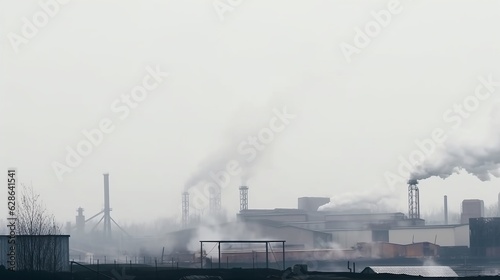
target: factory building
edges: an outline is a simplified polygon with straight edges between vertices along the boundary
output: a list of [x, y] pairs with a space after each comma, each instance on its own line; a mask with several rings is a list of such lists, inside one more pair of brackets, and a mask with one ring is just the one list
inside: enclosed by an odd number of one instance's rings
[[[500, 242], [494, 241], [496, 237], [487, 237], [494, 232], [498, 235], [498, 225], [475, 222], [473, 217], [484, 217], [484, 202], [480, 200], [464, 200], [462, 204], [461, 224], [448, 224], [448, 197], [444, 195], [443, 206], [443, 220], [441, 225], [426, 225], [425, 220], [421, 219], [418, 182], [410, 180], [408, 190], [408, 213], [394, 212], [374, 213], [370, 209], [354, 208], [361, 205], [350, 205], [346, 208], [339, 208], [326, 197], [304, 197], [298, 198], [297, 208], [253, 209], [248, 204], [248, 186], [240, 186], [240, 208], [236, 222], [213, 225], [201, 225], [191, 228], [192, 224], [183, 230], [167, 234], [163, 243], [172, 244], [165, 247], [172, 257], [186, 256], [185, 261], [195, 264], [200, 261], [200, 240], [285, 240], [286, 261], [303, 262], [319, 265], [323, 262], [327, 265], [333, 261], [366, 260], [378, 259], [383, 263], [413, 263], [429, 258], [452, 260], [467, 258], [472, 251], [478, 257], [500, 257]], [[220, 257], [227, 262], [243, 267], [252, 267], [266, 258], [267, 250], [255, 246], [235, 243], [221, 245]], [[214, 250], [206, 245], [201, 252], [211, 260], [219, 257], [209, 253]], [[188, 201], [183, 203], [183, 209], [187, 208]], [[272, 256], [281, 262], [280, 256]], [[469, 218], [472, 223], [469, 231]], [[273, 249], [281, 249], [279, 245]]]
[[410, 219], [404, 214], [399, 212], [393, 213], [372, 213], [367, 210], [359, 209], [346, 212], [332, 211], [317, 211], [319, 203], [328, 203], [330, 198], [306, 197], [298, 198], [299, 209], [249, 209], [243, 210], [237, 215], [239, 220], [244, 222], [257, 221], [268, 221], [291, 225], [295, 227], [318, 231], [330, 234], [332, 242], [341, 248], [348, 249], [356, 247], [358, 243], [383, 242], [398, 244], [409, 244], [426, 242], [441, 246], [469, 246], [469, 230], [468, 225], [438, 225], [426, 226], [424, 220], [419, 218]]
[[500, 218], [496, 217], [497, 218], [470, 218], [470, 246], [471, 252], [473, 256], [493, 257], [497, 258], [500, 257]]
[[[418, 183], [410, 179], [408, 189], [408, 213], [394, 212], [373, 213], [370, 209], [354, 208], [358, 205], [350, 205], [349, 209], [336, 207], [330, 204], [330, 197], [298, 197], [297, 208], [253, 209], [248, 205], [248, 187], [240, 187], [240, 210], [237, 216], [237, 222], [219, 225], [218, 231], [228, 233], [228, 236], [216, 235], [218, 240], [225, 239], [231, 240], [240, 239], [269, 239], [286, 240], [287, 252], [300, 258], [309, 253], [310, 249], [324, 251], [325, 254], [338, 254], [344, 258], [369, 257], [376, 254], [388, 258], [392, 257], [409, 258], [431, 256], [443, 256], [452, 257], [468, 255], [473, 238], [469, 229], [469, 219], [484, 217], [484, 201], [476, 199], [469, 199], [462, 201], [461, 224], [448, 224], [448, 197], [444, 195], [443, 206], [443, 223], [439, 225], [426, 225], [425, 220], [421, 218]], [[211, 239], [210, 234], [197, 236], [203, 230], [197, 229], [188, 229], [170, 234], [169, 239], [176, 240], [174, 244], [187, 244], [190, 240]], [[500, 251], [495, 245], [488, 244], [489, 255], [497, 254], [495, 250]], [[242, 253], [241, 257], [250, 257], [241, 252], [234, 252], [230, 248], [231, 254]], [[478, 253], [484, 255], [487, 249], [476, 249]], [[479, 226], [475, 225], [475, 233], [478, 237]], [[240, 231], [241, 227], [252, 230]]]
[[469, 225], [430, 225], [432, 226], [412, 227], [406, 227], [396, 228], [389, 230], [389, 242], [399, 244], [408, 244], [420, 242], [429, 242], [441, 246], [469, 246]]
[[368, 229], [346, 229], [328, 230], [332, 237], [332, 241], [344, 248], [350, 248], [355, 247], [357, 243], [364, 242], [368, 243], [373, 242], [385, 242], [397, 244], [410, 244], [414, 243], [427, 242], [441, 246], [469, 246], [469, 229], [468, 225], [434, 225], [430, 226], [410, 227], [396, 227], [389, 229], [382, 229], [375, 227]]

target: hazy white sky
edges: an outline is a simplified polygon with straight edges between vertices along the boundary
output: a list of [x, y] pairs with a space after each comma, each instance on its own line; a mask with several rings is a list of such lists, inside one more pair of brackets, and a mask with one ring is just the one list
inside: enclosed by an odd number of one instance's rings
[[[150, 221], [160, 217], [180, 215], [181, 191], [200, 166], [230, 161], [241, 141], [267, 127], [275, 109], [280, 110], [285, 106], [295, 117], [257, 156], [248, 180], [250, 208], [296, 207], [299, 196], [337, 196], [349, 192], [394, 194], [393, 209], [406, 213], [407, 185], [400, 183], [391, 190], [383, 177], [386, 172], [397, 173], [400, 155], [406, 158], [416, 149], [415, 140], [429, 137], [434, 129], [442, 128], [455, 143], [461, 143], [464, 128], [471, 129], [467, 139], [487, 137], [487, 131], [475, 132], [476, 127], [483, 128], [492, 104], [499, 99], [500, 88], [474, 110], [458, 129], [443, 119], [443, 113], [473, 94], [481, 76], [500, 80], [499, 1], [399, 1], [402, 12], [392, 15], [389, 23], [347, 62], [340, 46], [345, 43], [355, 46], [356, 28], [364, 29], [374, 18], [372, 11], [386, 10], [389, 1], [243, 1], [220, 16], [213, 6], [223, 7], [227, 1], [72, 1], [47, 8], [53, 13], [45, 25], [23, 35], [28, 21], [44, 12], [38, 1], [2, 1], [0, 8], [0, 170], [17, 167], [21, 181], [32, 185], [61, 222], [74, 221], [76, 207], [83, 206], [87, 218], [103, 208], [103, 172], [110, 172], [112, 216], [119, 222]], [[422, 212], [442, 209], [442, 195], [448, 194], [450, 211], [459, 211], [461, 199], [478, 198], [489, 204], [496, 202], [500, 180], [483, 182], [468, 174], [459, 174], [444, 180], [433, 178], [420, 182]], [[74, 149], [83, 139], [82, 130], [95, 130], [103, 119], [108, 119], [114, 128], [71, 173], [65, 173], [61, 182], [52, 168], [53, 162], [65, 163], [68, 146]], [[120, 95], [128, 95], [157, 67], [170, 75], [157, 77], [161, 82], [127, 115], [116, 107], [125, 106]], [[229, 187], [222, 191], [222, 204], [233, 216], [239, 208], [238, 193], [239, 178], [233, 178]], [[0, 201], [6, 201], [7, 190], [0, 192]]]

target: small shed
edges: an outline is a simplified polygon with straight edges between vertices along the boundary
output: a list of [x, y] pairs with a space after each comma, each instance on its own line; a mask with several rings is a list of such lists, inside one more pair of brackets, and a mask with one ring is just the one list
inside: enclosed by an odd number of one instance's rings
[[384, 274], [407, 275], [413, 276], [434, 277], [458, 277], [454, 270], [447, 266], [369, 266], [364, 269], [361, 273], [368, 274]]

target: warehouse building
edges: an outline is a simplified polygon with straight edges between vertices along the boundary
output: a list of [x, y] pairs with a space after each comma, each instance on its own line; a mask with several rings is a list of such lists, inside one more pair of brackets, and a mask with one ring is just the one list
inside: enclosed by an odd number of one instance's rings
[[[19, 235], [15, 237], [15, 258], [16, 270], [48, 271], [52, 272], [61, 271], [69, 271], [69, 235]], [[10, 256], [7, 254], [13, 255], [10, 251], [9, 236], [5, 235], [0, 235], [0, 265], [10, 268], [9, 261]]]
[[497, 258], [500, 257], [500, 218], [496, 217], [497, 218], [470, 218], [470, 248], [472, 255], [479, 257], [493, 257]]

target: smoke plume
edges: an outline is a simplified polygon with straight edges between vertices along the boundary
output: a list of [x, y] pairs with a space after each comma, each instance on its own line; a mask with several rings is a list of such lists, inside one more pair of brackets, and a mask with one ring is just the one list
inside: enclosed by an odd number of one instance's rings
[[339, 212], [360, 211], [366, 211], [375, 212], [384, 211], [390, 209], [390, 204], [395, 205], [391, 203], [397, 200], [396, 193], [389, 190], [376, 187], [369, 191], [353, 193], [345, 193], [332, 197], [330, 203], [323, 205], [318, 208], [318, 211], [334, 211]]
[[[489, 116], [485, 119], [479, 120], [474, 124], [478, 127], [471, 130], [463, 130], [450, 134], [447, 141], [434, 152], [431, 156], [427, 158], [419, 165], [415, 167], [414, 171], [410, 174], [410, 179], [420, 180], [435, 176], [440, 177], [444, 179], [455, 173], [458, 173], [463, 170], [483, 181], [487, 181], [494, 177], [500, 177], [500, 113], [498, 110], [500, 107], [497, 102], [491, 109]], [[485, 128], [481, 130], [481, 124], [486, 124]]]
[[[225, 141], [220, 148], [209, 155], [200, 163], [197, 169], [188, 179], [185, 184], [186, 192], [189, 188], [209, 183], [211, 188], [220, 189], [213, 175], [226, 171], [229, 162], [235, 161], [242, 170], [237, 176], [231, 176], [231, 185], [244, 184], [255, 175], [256, 172], [273, 148], [276, 140], [282, 132], [274, 132], [272, 140], [268, 143], [259, 142], [257, 137], [261, 131], [266, 130], [270, 131], [270, 120], [276, 117], [276, 111], [288, 107], [274, 97], [265, 107], [259, 107], [247, 105], [242, 106], [236, 111], [226, 132]], [[251, 138], [258, 143], [259, 147], [253, 145]]]

